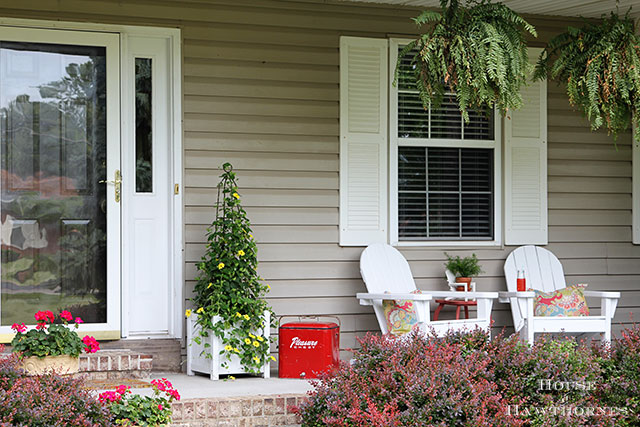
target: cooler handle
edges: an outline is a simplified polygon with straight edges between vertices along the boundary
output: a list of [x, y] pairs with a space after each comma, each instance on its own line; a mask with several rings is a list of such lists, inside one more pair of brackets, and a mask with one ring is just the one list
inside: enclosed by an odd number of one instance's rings
[[321, 318], [328, 318], [335, 319], [337, 322], [340, 329], [341, 329], [341, 322], [339, 317], [334, 315], [283, 315], [278, 317], [278, 326], [282, 325], [282, 319], [287, 318], [296, 318], [300, 321], [302, 321], [302, 319], [313, 319], [317, 321]]

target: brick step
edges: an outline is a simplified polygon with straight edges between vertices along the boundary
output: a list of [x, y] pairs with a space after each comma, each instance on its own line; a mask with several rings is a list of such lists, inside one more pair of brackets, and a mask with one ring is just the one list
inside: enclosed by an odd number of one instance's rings
[[185, 399], [180, 402], [172, 402], [173, 418], [173, 427], [191, 427], [207, 425], [230, 426], [297, 426], [300, 422], [299, 418], [291, 409], [299, 405], [309, 397], [305, 394], [285, 394], [287, 395], [251, 396], [228, 398], [207, 398]]
[[86, 376], [90, 379], [141, 378], [149, 378], [153, 367], [153, 356], [143, 353], [125, 349], [111, 349], [99, 351], [91, 354], [81, 354], [79, 358], [79, 371], [78, 375]]

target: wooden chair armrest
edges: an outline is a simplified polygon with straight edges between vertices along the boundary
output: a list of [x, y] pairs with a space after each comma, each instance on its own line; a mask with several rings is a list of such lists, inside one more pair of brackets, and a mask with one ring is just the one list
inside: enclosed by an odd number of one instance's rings
[[357, 293], [356, 298], [364, 300], [404, 300], [425, 301], [429, 301], [433, 299], [432, 295], [426, 294], [399, 293], [381, 293], [377, 294], [371, 293]]
[[450, 298], [461, 299], [465, 298], [470, 299], [498, 299], [498, 292], [474, 292], [452, 291], [423, 291], [423, 295], [425, 294], [433, 296], [435, 298]]
[[510, 298], [521, 298], [526, 299], [535, 297], [535, 292], [531, 291], [512, 292], [510, 291], [500, 291], [499, 294], [499, 301], [503, 303], [508, 303]]
[[585, 298], [586, 297], [606, 298], [619, 299], [621, 295], [620, 292], [612, 292], [592, 291], [584, 291]]

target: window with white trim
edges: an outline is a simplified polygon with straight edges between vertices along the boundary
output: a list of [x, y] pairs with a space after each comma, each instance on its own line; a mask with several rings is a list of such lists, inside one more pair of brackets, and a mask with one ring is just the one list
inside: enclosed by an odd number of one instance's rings
[[[469, 122], [465, 123], [458, 109], [454, 93], [447, 93], [439, 109], [424, 108], [414, 81], [411, 61], [412, 53], [402, 58], [397, 86], [390, 86], [391, 194], [391, 211], [392, 241], [399, 244], [406, 243], [434, 244], [470, 242], [475, 245], [483, 241], [487, 244], [500, 244], [500, 122], [495, 111], [469, 111]], [[397, 56], [402, 49], [401, 40], [390, 40], [390, 67], [394, 70]]]

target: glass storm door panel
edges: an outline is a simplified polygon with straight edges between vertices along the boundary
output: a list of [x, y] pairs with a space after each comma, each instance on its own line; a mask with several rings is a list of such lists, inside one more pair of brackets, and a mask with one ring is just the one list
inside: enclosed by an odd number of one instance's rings
[[39, 310], [69, 310], [94, 330], [119, 330], [119, 279], [112, 274], [119, 263], [119, 206], [111, 180], [119, 167], [118, 90], [118, 35], [49, 30], [3, 28], [0, 32], [0, 139], [1, 168], [0, 185], [1, 244], [0, 328], [16, 323], [34, 324], [33, 314]]

